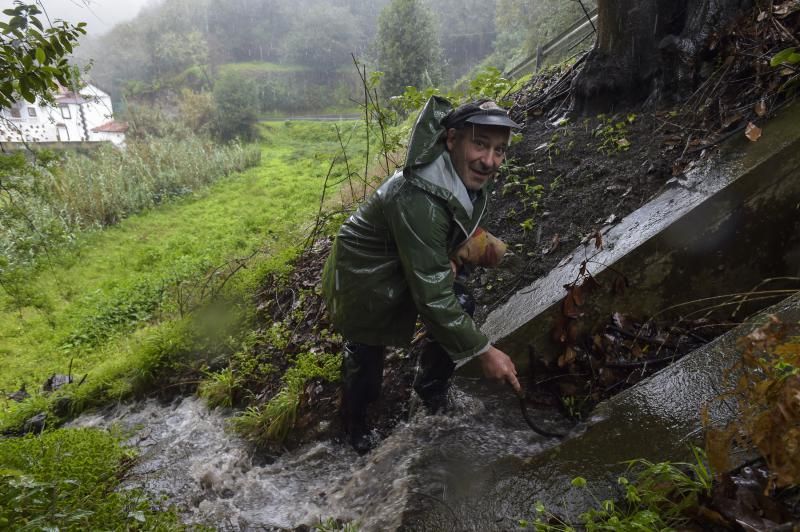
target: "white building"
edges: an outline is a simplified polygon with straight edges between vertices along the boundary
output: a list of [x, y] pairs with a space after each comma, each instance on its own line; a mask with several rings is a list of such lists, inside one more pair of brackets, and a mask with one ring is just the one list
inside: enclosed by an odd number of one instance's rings
[[0, 115], [0, 142], [24, 142], [28, 143], [59, 142], [94, 142], [109, 141], [118, 146], [124, 146], [127, 124], [113, 121], [113, 110], [110, 96], [93, 85], [88, 84], [76, 93], [63, 88], [55, 95], [54, 105], [47, 104], [38, 100], [34, 105], [23, 100], [18, 102], [10, 109], [3, 109]]

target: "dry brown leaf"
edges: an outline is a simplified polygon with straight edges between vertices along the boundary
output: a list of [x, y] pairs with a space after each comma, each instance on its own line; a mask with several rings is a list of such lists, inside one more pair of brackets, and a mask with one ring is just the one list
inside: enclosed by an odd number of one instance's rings
[[563, 367], [575, 361], [577, 354], [571, 347], [567, 347], [564, 353], [559, 357], [558, 362], [558, 367]]
[[577, 285], [570, 290], [570, 294], [575, 304], [575, 305], [579, 306], [583, 305], [585, 301], [584, 294], [582, 289], [582, 285]]
[[621, 275], [617, 275], [614, 279], [612, 286], [612, 293], [615, 295], [623, 295], [625, 292], [628, 285], [628, 281], [625, 277]]
[[603, 249], [603, 239], [601, 234], [599, 230], [595, 231], [594, 235], [592, 237], [596, 249], [601, 250]]
[[634, 343], [631, 348], [630, 353], [631, 351], [631, 356], [635, 359], [639, 359], [643, 357], [643, 351], [639, 345], [635, 343]]
[[556, 250], [560, 242], [560, 236], [557, 232], [552, 238], [548, 247], [544, 249], [542, 253], [546, 255], [547, 254], [552, 252]]
[[762, 117], [766, 114], [767, 110], [766, 104], [763, 99], [755, 105], [754, 110], [757, 116]]
[[742, 115], [737, 113], [737, 114], [728, 117], [723, 120], [721, 127], [723, 131], [728, 129], [743, 119]]
[[580, 311], [574, 297], [573, 293], [575, 288], [570, 288], [568, 293], [563, 300], [562, 305], [562, 314], [567, 317], [575, 319], [580, 316]]
[[745, 135], [750, 141], [755, 142], [759, 140], [762, 134], [762, 129], [757, 126], [751, 122], [749, 122], [745, 129]]

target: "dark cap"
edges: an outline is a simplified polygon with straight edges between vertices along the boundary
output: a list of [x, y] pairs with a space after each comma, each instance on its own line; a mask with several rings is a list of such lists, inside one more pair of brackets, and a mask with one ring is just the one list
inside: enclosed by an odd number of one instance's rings
[[461, 105], [453, 110], [442, 119], [442, 125], [448, 129], [453, 128], [459, 129], [468, 123], [473, 124], [498, 126], [518, 129], [523, 127], [509, 118], [507, 111], [491, 100], [478, 100]]

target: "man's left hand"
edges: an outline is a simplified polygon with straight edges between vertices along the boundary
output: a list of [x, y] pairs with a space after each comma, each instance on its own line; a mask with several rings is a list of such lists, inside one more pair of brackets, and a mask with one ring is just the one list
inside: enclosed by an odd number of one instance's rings
[[488, 350], [479, 356], [484, 374], [487, 378], [509, 383], [518, 395], [522, 393], [521, 386], [517, 378], [517, 372], [514, 363], [507, 354], [491, 345]]

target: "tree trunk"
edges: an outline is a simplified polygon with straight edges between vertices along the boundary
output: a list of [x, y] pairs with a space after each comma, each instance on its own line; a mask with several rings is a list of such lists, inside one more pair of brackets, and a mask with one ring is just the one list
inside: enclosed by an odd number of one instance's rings
[[707, 68], [714, 56], [716, 37], [754, 4], [751, 0], [598, 0], [598, 25], [596, 42], [572, 85], [572, 109], [581, 114], [594, 114], [637, 105], [646, 101], [654, 105], [673, 102], [692, 92], [703, 79]]

